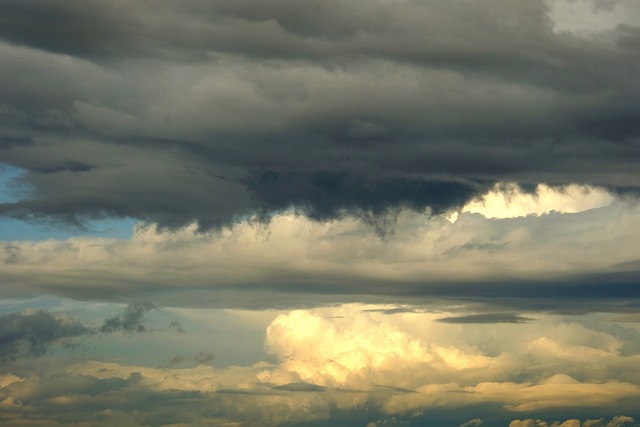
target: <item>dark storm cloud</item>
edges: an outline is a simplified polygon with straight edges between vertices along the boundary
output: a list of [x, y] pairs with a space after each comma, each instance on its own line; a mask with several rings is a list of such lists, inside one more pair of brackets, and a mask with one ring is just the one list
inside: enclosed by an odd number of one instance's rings
[[486, 189], [480, 184], [437, 181], [412, 180], [404, 178], [373, 179], [367, 180], [359, 176], [353, 176], [346, 173], [335, 173], [319, 172], [311, 174], [280, 174], [272, 172], [265, 172], [248, 183], [248, 187], [261, 198], [267, 212], [283, 211], [289, 208], [296, 208], [314, 220], [326, 220], [336, 218], [345, 213], [360, 215], [364, 220], [371, 220], [380, 233], [385, 233], [385, 223], [377, 220], [394, 208], [408, 208], [418, 211], [430, 208], [433, 213], [440, 214], [454, 206], [461, 206]]
[[369, 1], [312, 1], [301, 4], [284, 1], [89, 1], [7, 0], [0, 2], [0, 98], [0, 160], [28, 171], [22, 180], [33, 188], [29, 199], [0, 205], [0, 215], [35, 220], [60, 220], [80, 225], [84, 219], [109, 216], [135, 218], [173, 228], [197, 221], [203, 230], [219, 227], [254, 214], [266, 219], [275, 211], [294, 208], [318, 220], [349, 214], [365, 218], [381, 217], [399, 208], [440, 212], [457, 207], [499, 181], [515, 181], [524, 186], [544, 182], [560, 185], [575, 182], [638, 191], [638, 131], [640, 86], [634, 72], [639, 68], [638, 27], [625, 25], [588, 37], [555, 32], [545, 2]]
[[0, 316], [0, 360], [13, 359], [28, 357], [37, 357], [45, 354], [50, 344], [65, 338], [81, 336], [90, 333], [88, 328], [70, 318], [59, 317], [45, 311], [40, 310], [26, 313], [13, 313]]

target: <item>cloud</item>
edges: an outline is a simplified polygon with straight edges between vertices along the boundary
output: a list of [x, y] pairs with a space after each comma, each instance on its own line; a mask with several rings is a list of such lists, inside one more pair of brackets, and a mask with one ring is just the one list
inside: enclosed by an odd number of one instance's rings
[[343, 174], [321, 172], [310, 175], [290, 174], [285, 175], [268, 172], [254, 179], [249, 185], [265, 202], [269, 211], [283, 211], [291, 207], [298, 207], [312, 219], [325, 220], [339, 217], [345, 212], [363, 215], [369, 213], [376, 217], [387, 212], [390, 207], [403, 208], [412, 208], [419, 212], [429, 208], [436, 214], [445, 212], [453, 207], [462, 206], [476, 196], [482, 193], [483, 187], [472, 183], [397, 179], [388, 179], [379, 181], [371, 179], [365, 180], [360, 177]]
[[635, 398], [640, 395], [640, 387], [634, 384], [611, 381], [603, 383], [591, 383], [579, 382], [567, 375], [557, 374], [535, 385], [526, 384], [492, 383], [481, 383], [474, 387], [474, 391], [480, 394], [485, 399], [502, 402], [506, 409], [518, 412], [535, 411], [552, 408], [583, 407], [609, 407], [624, 398]]
[[593, 426], [606, 427], [633, 425], [630, 417], [613, 415], [627, 412], [640, 394], [640, 376], [630, 374], [638, 362], [637, 354], [626, 356], [614, 352], [591, 363], [566, 359], [562, 353], [536, 354], [526, 345], [543, 337], [576, 345], [608, 347], [622, 338], [598, 331], [593, 316], [564, 318], [542, 314], [537, 324], [448, 324], [437, 321], [443, 314], [424, 312], [383, 313], [384, 307], [353, 305], [292, 311], [276, 317], [267, 330], [266, 344], [270, 359], [246, 366], [234, 365], [222, 368], [209, 364], [179, 366], [190, 358], [176, 358], [174, 364], [160, 368], [95, 360], [80, 360], [52, 363], [22, 364], [20, 375], [8, 373], [0, 378], [0, 401], [5, 413], [17, 419], [27, 416], [34, 420], [64, 419], [68, 422], [95, 422], [108, 414], [114, 422], [160, 424], [176, 422], [205, 423], [238, 423], [246, 425], [274, 425], [304, 423], [315, 425], [374, 422], [378, 425], [483, 425], [489, 423], [551, 427], [573, 427], [581, 424], [577, 419], [565, 417], [565, 421], [549, 421], [541, 414], [607, 413], [607, 420], [583, 421]]
[[[569, 419], [563, 422], [558, 421], [550, 422], [537, 419], [527, 419], [523, 420], [517, 419], [510, 422], [509, 427], [581, 427], [581, 422], [577, 419]], [[604, 426], [611, 427], [625, 425], [637, 425], [629, 423], [634, 423], [635, 419], [625, 416], [619, 415], [612, 418], [608, 423], [604, 419], [590, 420], [585, 420], [582, 427], [587, 427]]]
[[13, 313], [0, 316], [0, 360], [10, 360], [28, 357], [38, 357], [45, 354], [50, 344], [60, 341], [65, 338], [81, 336], [89, 333], [89, 329], [69, 316], [64, 314], [54, 314], [41, 310], [28, 310], [21, 313]]
[[281, 390], [295, 392], [323, 392], [326, 388], [318, 385], [306, 383], [289, 383], [282, 385], [272, 387], [276, 390]]
[[170, 323], [168, 328], [170, 329], [174, 329], [179, 333], [186, 333], [186, 331], [182, 326], [177, 320], [172, 320]]
[[171, 2], [109, 3], [71, 1], [62, 6], [50, 0], [5, 3], [1, 6], [0, 55], [2, 59], [0, 134], [2, 161], [26, 171], [21, 181], [32, 189], [28, 197], [0, 205], [1, 216], [30, 220], [62, 222], [79, 226], [89, 219], [125, 216], [173, 230], [195, 222], [201, 231], [230, 226], [251, 215], [263, 220], [291, 208], [318, 221], [357, 216], [379, 228], [401, 208], [424, 212], [449, 212], [490, 191], [495, 183], [513, 182], [525, 189], [544, 183], [556, 186], [581, 184], [637, 194], [637, 99], [640, 88], [631, 70], [637, 68], [638, 8], [632, 1], [610, 8], [580, 7], [581, 16], [607, 18], [606, 27], [584, 38], [558, 28], [567, 12], [543, 0], [516, 3], [505, 0], [487, 2], [313, 1], [305, 9], [278, 1], [193, 1], [178, 6]]
[[540, 420], [528, 419], [524, 420], [514, 420], [510, 422], [509, 427], [547, 427], [548, 424], [544, 421]]
[[145, 332], [147, 329], [143, 322], [144, 322], [144, 315], [149, 311], [157, 308], [156, 306], [148, 302], [136, 302], [128, 305], [125, 309], [123, 313], [114, 316], [105, 320], [100, 328], [100, 332], [110, 333], [118, 331], [129, 332]]
[[178, 355], [172, 358], [166, 367], [173, 367], [183, 365], [190, 362], [196, 365], [204, 365], [208, 364], [214, 360], [215, 358], [214, 354], [206, 352], [198, 352], [198, 353], [188, 358], [181, 355]]
[[553, 211], [558, 211], [572, 213], [607, 206], [615, 200], [614, 196], [601, 188], [593, 188], [586, 186], [571, 185], [563, 187], [550, 187], [546, 185], [538, 185], [532, 192], [526, 192], [512, 184], [498, 185], [492, 190], [484, 195], [481, 200], [475, 200], [463, 207], [462, 211], [480, 213], [489, 218], [508, 218], [535, 214], [539, 215]]
[[590, 0], [568, 1], [551, 1], [547, 2], [554, 22], [554, 31], [559, 32], [569, 32], [576, 36], [588, 38], [594, 34], [609, 31], [618, 25], [627, 23], [632, 24], [637, 21], [637, 10], [632, 1], [626, 0]]
[[467, 427], [478, 426], [482, 424], [483, 423], [481, 419], [477, 418], [464, 422], [457, 427]]
[[[625, 366], [634, 363], [635, 355], [621, 355], [624, 341], [636, 339], [621, 332], [614, 334], [601, 332], [582, 325], [562, 322], [543, 316], [535, 323], [500, 323], [494, 324], [472, 323], [444, 323], [439, 321], [443, 313], [434, 312], [386, 314], [382, 312], [358, 310], [359, 305], [331, 309], [299, 310], [280, 315], [267, 327], [266, 340], [267, 352], [280, 360], [283, 367], [297, 376], [298, 380], [326, 386], [345, 386], [360, 388], [388, 384], [408, 390], [415, 390], [428, 384], [453, 381], [476, 385], [499, 380], [500, 386], [506, 388], [510, 381], [517, 379], [517, 386], [527, 390], [510, 395], [516, 402], [541, 389], [541, 395], [553, 388], [570, 387], [571, 379], [565, 373], [570, 372], [578, 378], [592, 378], [591, 372], [598, 367], [603, 376], [593, 377], [594, 385], [610, 377], [602, 371], [603, 367]], [[472, 391], [486, 397], [495, 389], [486, 384], [485, 389]], [[524, 384], [516, 372], [526, 372], [523, 377], [540, 384]], [[635, 391], [635, 384], [620, 385], [624, 393]], [[582, 381], [574, 387], [586, 389], [590, 386]], [[545, 368], [539, 373], [532, 359]], [[561, 375], [550, 379], [549, 370]], [[557, 343], [541, 348], [540, 343]], [[580, 360], [580, 367], [574, 367], [576, 360]], [[615, 390], [616, 384], [610, 383], [611, 388]]]
[[607, 424], [607, 427], [616, 427], [632, 423], [636, 422], [635, 421], [632, 417], [620, 415], [615, 417]]
[[[435, 359], [426, 346], [386, 322], [376, 323], [376, 330], [366, 316], [362, 315], [363, 322], [358, 325], [351, 326], [350, 322], [322, 318], [316, 313], [305, 311], [294, 311], [288, 314], [278, 316], [266, 331], [266, 343], [268, 352], [281, 358], [286, 369], [296, 374], [301, 380], [325, 386], [341, 386], [348, 385], [356, 388], [364, 384], [370, 384], [373, 380], [368, 376], [387, 371], [389, 375], [394, 374], [399, 375], [402, 370], [427, 364]], [[381, 377], [379, 380], [383, 385], [386, 381]]]
[[450, 317], [438, 319], [439, 322], [448, 323], [522, 323], [531, 321], [533, 319], [521, 316], [511, 313], [485, 313], [481, 314], [469, 315], [466, 316]]
[[[105, 319], [100, 327], [96, 328], [89, 324], [76, 320], [65, 312], [55, 313], [29, 308], [17, 313], [11, 313], [0, 316], [0, 360], [11, 361], [44, 356], [51, 345], [57, 343], [64, 347], [72, 349], [78, 347], [81, 343], [65, 340], [69, 338], [86, 338], [95, 336], [96, 332], [109, 333], [120, 331], [131, 333], [140, 333], [148, 330], [145, 324], [145, 313], [158, 307], [148, 302], [137, 302], [128, 305], [121, 314]], [[191, 359], [197, 363], [207, 363], [213, 359], [213, 355], [209, 353], [199, 353]]]
[[[558, 212], [497, 220], [470, 213], [460, 213], [456, 221], [404, 211], [397, 213], [395, 231], [381, 240], [374, 230], [352, 216], [326, 223], [319, 223], [290, 211], [276, 215], [267, 229], [249, 219], [217, 234], [198, 234], [196, 224], [173, 232], [139, 224], [130, 240], [87, 238], [74, 238], [63, 241], [14, 241], [0, 247], [0, 259], [6, 259], [0, 275], [5, 282], [2, 293], [7, 296], [22, 295], [26, 290], [80, 299], [122, 300], [122, 296], [167, 305], [261, 308], [274, 308], [350, 302], [375, 302], [380, 298], [399, 307], [428, 304], [435, 299], [452, 299], [501, 305], [489, 310], [494, 313], [513, 313], [516, 309], [579, 312], [595, 310], [632, 312], [638, 295], [637, 242], [640, 238], [640, 205], [618, 201], [608, 206], [567, 214]], [[277, 293], [279, 298], [265, 297]], [[486, 308], [479, 313], [486, 316]]]
[[[283, 0], [100, 1], [8, 0], [0, 3], [0, 159], [19, 175], [13, 182], [20, 191], [0, 203], [0, 216], [54, 226], [81, 228], [100, 218], [128, 218], [138, 222], [131, 240], [84, 238], [0, 243], [0, 298], [9, 301], [41, 294], [87, 301], [139, 301], [91, 328], [57, 314], [42, 312], [13, 313], [0, 319], [0, 358], [8, 360], [0, 380], [1, 420], [10, 424], [192, 425], [460, 425], [482, 419], [485, 424], [506, 425], [517, 417], [525, 424], [570, 427], [587, 412], [596, 427], [627, 425], [639, 395], [637, 324], [614, 320], [637, 312], [640, 294], [638, 129], [640, 8], [634, 0], [496, 0], [470, 1], [308, 0], [303, 5]], [[294, 310], [278, 315], [266, 329], [267, 360], [250, 366], [214, 366], [211, 354], [172, 345], [189, 334], [172, 334], [171, 349], [157, 365], [182, 352], [163, 368], [86, 360], [29, 359], [63, 340], [97, 331], [133, 333], [149, 331], [155, 306]], [[233, 358], [221, 348], [218, 359]], [[116, 340], [99, 333], [91, 339]], [[353, 302], [385, 305], [335, 305]], [[184, 330], [173, 321], [168, 329]]]

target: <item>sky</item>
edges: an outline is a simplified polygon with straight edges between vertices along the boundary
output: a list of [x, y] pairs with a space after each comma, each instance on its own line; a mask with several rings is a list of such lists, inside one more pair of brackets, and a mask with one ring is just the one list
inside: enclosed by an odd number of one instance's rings
[[126, 0], [0, 0], [0, 426], [497, 427], [640, 427], [640, 191], [640, 3], [635, 0]]

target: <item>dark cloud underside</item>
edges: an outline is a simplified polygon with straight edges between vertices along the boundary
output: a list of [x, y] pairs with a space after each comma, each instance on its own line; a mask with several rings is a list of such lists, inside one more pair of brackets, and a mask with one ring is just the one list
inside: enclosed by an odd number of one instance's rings
[[533, 319], [511, 313], [485, 313], [481, 314], [478, 314], [454, 317], [450, 317], [438, 319], [438, 321], [445, 323], [472, 324], [480, 324], [511, 323], [523, 323], [531, 321]]
[[636, 194], [639, 180], [638, 85], [635, 71], [640, 67], [640, 27], [625, 25], [588, 37], [555, 32], [545, 2], [367, 1], [313, 1], [300, 4], [282, 1], [85, 1], [9, 0], [0, 2], [0, 99], [0, 160], [28, 171], [23, 179], [33, 190], [23, 201], [0, 204], [0, 215], [37, 220], [61, 220], [79, 225], [85, 218], [131, 217], [173, 228], [196, 221], [203, 230], [218, 227], [253, 214], [266, 218], [274, 212], [292, 208], [320, 220], [351, 214], [364, 218], [381, 217], [399, 208], [440, 212], [458, 207], [499, 181], [514, 181], [526, 187], [539, 182], [593, 184]]

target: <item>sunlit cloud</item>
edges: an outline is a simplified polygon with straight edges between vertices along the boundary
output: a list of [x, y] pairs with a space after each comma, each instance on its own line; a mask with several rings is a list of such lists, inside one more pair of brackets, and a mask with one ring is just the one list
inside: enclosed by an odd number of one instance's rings
[[[166, 305], [204, 306], [209, 305], [250, 308], [291, 304], [308, 304], [307, 294], [320, 294], [318, 302], [345, 302], [383, 295], [407, 302], [417, 297], [485, 298], [493, 296], [543, 298], [564, 295], [572, 289], [588, 289], [583, 298], [614, 298], [635, 292], [631, 282], [639, 255], [635, 252], [640, 236], [640, 206], [632, 202], [617, 201], [607, 206], [574, 213], [553, 212], [516, 218], [490, 219], [478, 214], [463, 212], [453, 224], [444, 218], [402, 211], [396, 218], [393, 233], [382, 239], [371, 227], [352, 217], [325, 223], [316, 222], [291, 211], [274, 217], [266, 227], [249, 220], [215, 234], [198, 234], [196, 224], [176, 231], [159, 230], [152, 226], [138, 225], [131, 239], [74, 238], [63, 241], [9, 241], [0, 250], [4, 265], [0, 273], [6, 284], [1, 291], [7, 296], [33, 291], [84, 299], [97, 295], [107, 299], [117, 299], [124, 290], [134, 298]], [[279, 301], [264, 297], [265, 292], [275, 292], [284, 296]], [[483, 282], [485, 291], [467, 284]], [[574, 304], [574, 300], [566, 299], [563, 304]]]
[[[580, 185], [574, 185], [555, 187], [542, 184], [537, 185], [534, 191], [526, 192], [514, 184], [502, 184], [482, 196], [480, 200], [474, 201], [464, 206], [461, 211], [466, 212], [479, 213], [488, 218], [510, 218], [531, 215], [539, 215], [555, 211], [563, 213], [573, 213], [608, 206], [614, 201], [615, 197], [604, 189]], [[454, 220], [458, 216], [457, 212], [451, 219]]]
[[0, 425], [39, 427], [175, 427], [198, 426], [255, 427], [638, 427], [640, 393], [640, 198], [639, 135], [640, 3], [636, 0], [233, 0], [116, 0], [2, 0], [0, 12]]
[[[638, 354], [625, 356], [620, 351], [626, 335], [601, 332], [588, 326], [593, 321], [588, 317], [580, 318], [583, 324], [549, 315], [540, 316], [536, 324], [447, 324], [437, 321], [445, 312], [383, 313], [384, 306], [347, 305], [338, 307], [291, 311], [277, 315], [265, 331], [265, 345], [269, 360], [247, 365], [236, 365], [220, 368], [212, 365], [206, 354], [193, 356], [196, 365], [156, 367], [92, 360], [68, 362], [58, 366], [44, 366], [31, 373], [9, 373], [0, 377], [0, 402], [7, 411], [20, 419], [34, 406], [46, 407], [53, 414], [65, 412], [69, 407], [106, 407], [120, 415], [130, 413], [129, 405], [111, 397], [115, 391], [137, 405], [142, 418], [150, 416], [145, 406], [148, 399], [161, 399], [169, 405], [202, 405], [220, 416], [219, 421], [252, 425], [267, 422], [273, 425], [328, 420], [337, 415], [364, 408], [378, 419], [411, 419], [438, 409], [451, 409], [471, 415], [483, 404], [496, 405], [508, 414], [587, 408], [613, 408], [626, 400], [640, 398], [640, 376], [624, 374], [638, 363]], [[549, 347], [541, 353], [536, 346], [544, 341], [564, 341], [583, 352], [597, 354], [597, 360], [585, 358], [579, 365], [563, 348]], [[537, 420], [516, 420], [512, 415], [510, 424], [520, 426], [574, 426], [576, 421], [572, 419], [555, 423]], [[633, 420], [620, 416], [601, 426], [621, 426]], [[203, 410], [195, 410], [191, 422], [204, 423], [207, 418]], [[481, 418], [467, 417], [465, 427], [481, 425]]]

